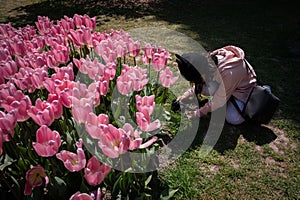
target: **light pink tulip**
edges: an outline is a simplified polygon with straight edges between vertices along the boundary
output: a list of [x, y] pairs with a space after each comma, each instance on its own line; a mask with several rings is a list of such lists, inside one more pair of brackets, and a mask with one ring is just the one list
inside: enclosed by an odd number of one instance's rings
[[98, 139], [102, 138], [100, 136], [106, 132], [107, 132], [109, 121], [109, 120], [108, 116], [104, 114], [100, 114], [97, 116], [92, 112], [90, 112], [86, 118], [85, 127], [87, 131], [92, 138]]
[[45, 125], [43, 125], [37, 130], [36, 135], [36, 142], [33, 142], [32, 145], [38, 155], [42, 157], [50, 157], [56, 154], [58, 151], [61, 144], [61, 141], [59, 133], [57, 131], [53, 131]]
[[85, 123], [87, 117], [90, 112], [93, 112], [92, 106], [93, 104], [93, 99], [91, 98], [83, 98], [79, 99], [75, 98], [72, 98], [72, 114], [75, 120], [79, 123]]
[[144, 131], [148, 132], [153, 131], [160, 128], [161, 126], [161, 124], [159, 120], [157, 118], [155, 121], [151, 122], [151, 119], [149, 113], [145, 112], [146, 113], [140, 112], [136, 112], [136, 121], [139, 127], [142, 131]]
[[149, 113], [150, 116], [153, 113], [155, 105], [155, 100], [154, 102], [155, 96], [156, 95], [146, 96], [142, 97], [138, 95], [135, 96], [136, 100], [136, 106], [139, 112], [145, 112]]
[[124, 124], [122, 129], [125, 131], [126, 135], [130, 138], [130, 142], [129, 149], [130, 150], [138, 149], [142, 143], [143, 141], [143, 140], [140, 136], [140, 134], [138, 130], [134, 130], [134, 129], [131, 124], [127, 123]]
[[130, 39], [127, 45], [128, 50], [129, 54], [131, 57], [135, 57], [139, 55], [140, 51], [140, 43], [139, 41], [135, 41], [135, 42], [131, 39]]
[[125, 95], [129, 94], [132, 90], [132, 83], [130, 77], [125, 73], [126, 74], [121, 74], [117, 79], [117, 88], [119, 92], [123, 95]]
[[167, 55], [163, 52], [159, 53], [155, 53], [154, 52], [152, 61], [153, 67], [153, 68], [155, 71], [159, 71], [165, 68], [167, 63], [168, 57], [165, 56]]
[[80, 140], [76, 143], [77, 149], [77, 154], [64, 150], [63, 150], [59, 153], [56, 154], [56, 157], [63, 162], [65, 167], [71, 172], [79, 171], [85, 167], [86, 163], [86, 158], [84, 152], [84, 151], [82, 148], [82, 139], [78, 139]]
[[128, 136], [126, 134], [124, 130], [119, 128], [119, 129], [110, 124], [108, 126], [107, 132], [103, 134], [100, 135], [100, 138], [98, 144], [104, 154], [111, 158], [117, 158], [120, 154], [124, 154], [128, 149], [130, 144], [130, 140]]
[[45, 184], [46, 186], [49, 182], [49, 180], [44, 168], [42, 166], [38, 165], [33, 167], [26, 172], [26, 177], [25, 175], [26, 181], [24, 192], [24, 195], [31, 195], [32, 191], [33, 188], [36, 187], [41, 186], [43, 183], [43, 179], [45, 179]]
[[111, 167], [105, 164], [103, 164], [101, 165], [100, 161], [94, 156], [88, 160], [87, 166], [84, 170], [85, 176], [85, 178], [89, 185], [94, 186], [101, 184], [104, 179], [109, 173], [111, 169]]
[[137, 130], [134, 129], [131, 124], [127, 123], [125, 123], [122, 129], [126, 132], [126, 134], [130, 139], [130, 143], [129, 148], [130, 150], [141, 149], [146, 148], [153, 144], [158, 138], [155, 136], [151, 138], [151, 139], [146, 142], [142, 144], [143, 140], [141, 136], [140, 137], [141, 132]]
[[160, 71], [159, 77], [160, 81], [163, 86], [168, 88], [175, 83], [178, 79], [178, 77], [173, 77], [173, 72], [169, 69], [171, 68], [166, 67], [168, 68], [163, 69], [165, 70]]
[[41, 126], [44, 125], [50, 126], [54, 120], [55, 116], [54, 117], [54, 112], [52, 106], [49, 102], [45, 101], [43, 101], [39, 98], [38, 98], [35, 103], [35, 106], [31, 106], [31, 107], [28, 111], [28, 115], [39, 125]]
[[131, 69], [131, 70], [126, 73], [130, 78], [132, 82], [132, 86], [133, 90], [138, 91], [142, 90], [148, 82], [149, 79], [147, 77], [147, 69], [142, 69], [136, 66]]

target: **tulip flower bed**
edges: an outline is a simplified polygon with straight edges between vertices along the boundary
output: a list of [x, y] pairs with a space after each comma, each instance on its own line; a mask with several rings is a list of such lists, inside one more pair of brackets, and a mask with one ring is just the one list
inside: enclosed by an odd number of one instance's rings
[[169, 113], [163, 107], [167, 99], [168, 89], [178, 79], [173, 74], [174, 70], [167, 66], [171, 54], [165, 50], [140, 41], [135, 41], [123, 30], [100, 33], [96, 31], [96, 19], [85, 15], [76, 15], [52, 22], [48, 17], [38, 17], [35, 27], [30, 25], [17, 29], [8, 24], [0, 24], [0, 134], [0, 173], [2, 196], [18, 199], [26, 198], [33, 199], [106, 199], [120, 197], [149, 199], [152, 193], [151, 186], [153, 172], [149, 170], [144, 173], [132, 173], [134, 159], [124, 164], [122, 157], [130, 152], [145, 153], [145, 155], [159, 147], [157, 134], [162, 133], [163, 122]]

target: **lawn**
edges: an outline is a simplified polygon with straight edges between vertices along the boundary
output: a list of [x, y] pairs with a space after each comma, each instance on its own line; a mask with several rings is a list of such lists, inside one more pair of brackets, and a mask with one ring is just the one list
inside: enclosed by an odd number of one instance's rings
[[[299, 147], [300, 129], [299, 117], [300, 109], [300, 89], [299, 85], [300, 69], [300, 16], [297, 6], [282, 0], [276, 0], [271, 2], [255, 0], [251, 1], [195, 0], [182, 1], [178, 0], [169, 1], [163, 0], [116, 0], [112, 1], [92, 0], [59, 0], [24, 0], [8, 1], [0, 0], [0, 23], [10, 22], [16, 27], [22, 27], [28, 24], [33, 25], [39, 15], [48, 16], [53, 20], [60, 19], [65, 15], [72, 17], [75, 13], [97, 16], [97, 29], [101, 31], [113, 29], [129, 31], [136, 28], [146, 27], [155, 29], [155, 27], [165, 28], [182, 33], [198, 42], [208, 51], [230, 44], [238, 46], [245, 50], [247, 60], [254, 66], [260, 81], [271, 86], [273, 92], [282, 100], [278, 110], [270, 124], [260, 127], [254, 127], [250, 125], [235, 127], [225, 125], [219, 140], [208, 155], [203, 157], [201, 153], [201, 131], [206, 128], [205, 121], [200, 125], [199, 132], [192, 145], [179, 159], [157, 172], [160, 186], [175, 191], [174, 199], [300, 199], [300, 151]], [[181, 41], [171, 41], [176, 44]]]

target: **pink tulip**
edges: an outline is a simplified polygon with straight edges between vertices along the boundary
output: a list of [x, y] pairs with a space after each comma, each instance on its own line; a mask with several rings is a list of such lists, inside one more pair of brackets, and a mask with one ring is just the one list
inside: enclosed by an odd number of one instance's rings
[[143, 140], [140, 135], [140, 131], [134, 129], [131, 124], [127, 123], [125, 123], [122, 129], [126, 132], [126, 134], [130, 139], [130, 143], [129, 148], [130, 150], [141, 149], [149, 147], [151, 145], [156, 141], [157, 141], [157, 137], [155, 136], [151, 138], [151, 139], [146, 142], [142, 144]]
[[71, 200], [93, 200], [95, 199], [91, 196], [85, 193], [83, 193], [77, 192], [71, 196], [70, 199]]
[[53, 109], [54, 114], [54, 118], [57, 119], [58, 119], [62, 116], [63, 112], [63, 106], [57, 94], [50, 94], [52, 93], [48, 94], [48, 98], [47, 100], [51, 105]]
[[56, 47], [52, 49], [52, 53], [54, 56], [54, 57], [58, 64], [64, 64], [68, 62], [69, 61], [70, 47], [69, 47], [62, 45], [56, 45]]
[[16, 55], [25, 56], [27, 52], [26, 47], [23, 39], [19, 40], [21, 39], [16, 40], [18, 39], [11, 39], [9, 42], [10, 51], [12, 55]]
[[140, 43], [139, 41], [135, 41], [135, 42], [131, 40], [130, 39], [127, 45], [128, 50], [129, 54], [131, 57], [135, 57], [139, 55], [140, 49]]
[[85, 178], [89, 185], [94, 186], [101, 184], [105, 177], [107, 176], [111, 169], [111, 167], [105, 164], [103, 164], [101, 165], [100, 161], [94, 156], [88, 160], [87, 166], [84, 170], [85, 176]]
[[129, 149], [131, 150], [138, 149], [142, 143], [143, 141], [143, 140], [140, 136], [140, 135], [139, 131], [135, 130], [134, 129], [129, 123], [125, 123], [122, 129], [125, 131], [126, 135], [130, 138], [130, 142]]
[[31, 195], [32, 191], [33, 188], [36, 187], [41, 186], [43, 183], [43, 179], [45, 179], [45, 184], [47, 185], [49, 182], [49, 180], [44, 168], [42, 166], [38, 165], [38, 166], [33, 167], [26, 172], [26, 177], [25, 175], [26, 181], [24, 192], [24, 195]]
[[43, 16], [38, 16], [38, 22], [35, 22], [36, 26], [38, 30], [41, 35], [46, 35], [50, 33], [51, 28], [53, 24], [52, 20], [51, 22], [49, 18], [44, 16], [42, 17]]
[[100, 138], [98, 144], [104, 154], [111, 158], [117, 158], [120, 154], [124, 154], [128, 149], [130, 144], [130, 140], [123, 129], [118, 129], [112, 125], [110, 123], [108, 126], [107, 132], [103, 134], [100, 135]]
[[16, 62], [12, 60], [8, 60], [4, 62], [0, 62], [0, 78], [7, 79], [8, 79], [14, 75], [14, 74], [18, 72], [18, 70]]
[[138, 91], [142, 90], [148, 82], [149, 79], [147, 77], [147, 69], [142, 69], [136, 66], [137, 67], [134, 67], [129, 71], [126, 73], [130, 78], [132, 82], [132, 86], [133, 90]]
[[64, 166], [71, 172], [79, 171], [85, 167], [86, 163], [86, 158], [84, 152], [84, 151], [82, 148], [82, 139], [78, 139], [80, 140], [76, 143], [77, 149], [77, 154], [64, 150], [63, 150], [59, 153], [56, 154], [56, 157], [63, 162], [64, 162]]
[[146, 96], [142, 97], [138, 95], [135, 96], [136, 100], [136, 106], [139, 112], [145, 112], [149, 113], [150, 116], [153, 113], [155, 105], [155, 100], [154, 102], [155, 96], [156, 95]]
[[1, 106], [8, 112], [12, 111], [13, 110], [17, 110], [17, 121], [18, 121], [22, 122], [27, 120], [29, 117], [28, 113], [26, 112], [31, 108], [32, 104], [30, 99], [27, 95], [25, 96], [19, 89], [17, 92], [16, 90], [13, 96], [7, 96], [7, 97], [3, 102], [2, 100]]
[[149, 132], [157, 129], [161, 127], [161, 124], [159, 120], [157, 118], [155, 121], [151, 122], [151, 119], [149, 113], [145, 112], [146, 113], [140, 112], [136, 112], [136, 121], [140, 129], [143, 131]]
[[102, 95], [106, 95], [108, 93], [109, 85], [109, 81], [103, 77], [98, 81], [99, 87], [99, 94]]
[[173, 74], [171, 70], [167, 66], [167, 68], [161, 71], [160, 70], [159, 76], [160, 82], [161, 82], [163, 86], [168, 88], [175, 83], [178, 79], [178, 77], [173, 77]]
[[129, 94], [132, 90], [132, 83], [130, 77], [126, 74], [121, 74], [117, 79], [117, 88], [119, 92], [123, 95], [125, 95]]
[[167, 63], [168, 57], [165, 56], [167, 55], [163, 52], [159, 53], [155, 53], [154, 52], [152, 61], [153, 67], [153, 68], [155, 71], [159, 71], [165, 68]]
[[8, 113], [7, 114], [1, 111], [0, 112], [0, 156], [2, 153], [2, 143], [10, 140], [14, 135], [14, 129], [16, 125], [17, 121], [17, 112], [18, 111], [14, 110]]
[[53, 131], [45, 125], [43, 125], [37, 130], [36, 135], [36, 142], [33, 142], [32, 145], [35, 150], [39, 156], [44, 157], [50, 157], [56, 154], [58, 151], [61, 144], [61, 141], [59, 133], [57, 131]]
[[100, 188], [100, 187], [96, 190], [98, 191], [94, 191], [89, 195], [85, 193], [76, 192], [76, 193], [71, 196], [70, 200], [101, 200], [103, 199], [102, 192]]
[[107, 132], [109, 121], [109, 120], [108, 116], [104, 114], [100, 114], [97, 116], [92, 112], [90, 112], [86, 118], [85, 127], [90, 136], [95, 139], [99, 139], [101, 138], [100, 136], [106, 132]]
[[52, 105], [48, 102], [47, 101], [43, 101], [39, 98], [38, 98], [35, 103], [35, 106], [31, 106], [31, 107], [28, 111], [28, 115], [39, 125], [41, 126], [44, 125], [50, 126], [54, 120], [55, 117]]
[[104, 74], [103, 74], [105, 78], [107, 78], [109, 80], [113, 80], [115, 76], [116, 72], [116, 64], [114, 62], [110, 62], [106, 64], [104, 68]]
[[86, 119], [89, 113], [93, 111], [92, 108], [93, 102], [92, 98], [83, 98], [79, 99], [75, 98], [72, 98], [72, 113], [75, 120], [79, 123], [85, 123], [86, 121]]

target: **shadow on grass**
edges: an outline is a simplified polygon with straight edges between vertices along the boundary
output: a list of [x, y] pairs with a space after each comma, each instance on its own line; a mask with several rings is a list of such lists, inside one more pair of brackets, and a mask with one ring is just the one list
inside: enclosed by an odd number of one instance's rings
[[[277, 138], [276, 134], [270, 129], [263, 125], [252, 122], [246, 122], [236, 126], [226, 123], [225, 123], [221, 133], [216, 143], [213, 147], [213, 149], [222, 154], [227, 150], [233, 150], [237, 147], [239, 137], [241, 136], [249, 142], [253, 142], [257, 145], [261, 146], [262, 145], [269, 144]], [[198, 132], [191, 146], [192, 149], [202, 145], [205, 136], [207, 131], [210, 118], [203, 118], [200, 122], [198, 129]]]

